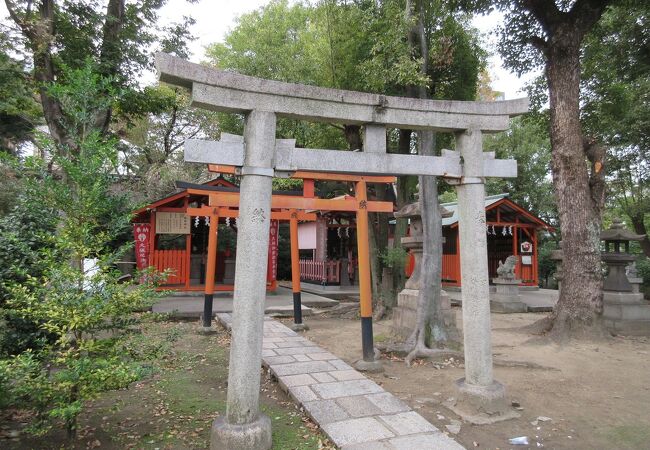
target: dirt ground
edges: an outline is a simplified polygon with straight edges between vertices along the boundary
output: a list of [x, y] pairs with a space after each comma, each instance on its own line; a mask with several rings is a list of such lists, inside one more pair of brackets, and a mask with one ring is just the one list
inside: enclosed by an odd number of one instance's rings
[[[155, 375], [134, 384], [125, 390], [108, 392], [89, 404], [80, 417], [78, 437], [70, 444], [61, 426], [42, 437], [34, 437], [24, 432], [27, 416], [19, 411], [0, 411], [0, 450], [36, 450], [69, 448], [121, 450], [128, 449], [203, 449], [209, 446], [210, 429], [214, 418], [225, 413], [230, 336], [222, 328], [215, 334], [207, 336], [198, 333], [198, 323], [174, 322], [152, 323], [134, 343], [144, 352], [156, 352]], [[269, 376], [263, 373], [260, 400], [262, 411], [271, 418], [273, 431], [273, 450], [313, 449], [334, 449], [316, 425], [299, 412], [296, 406]]]
[[[614, 337], [605, 342], [568, 344], [564, 345], [527, 343], [534, 336], [518, 329], [541, 318], [544, 314], [528, 314], [492, 315], [493, 347], [495, 361], [494, 378], [505, 384], [509, 401], [520, 403], [520, 418], [490, 425], [478, 426], [463, 422], [459, 433], [451, 436], [467, 448], [496, 449], [544, 448], [553, 449], [650, 449], [650, 339]], [[462, 360], [419, 361], [410, 368], [401, 359], [392, 355], [382, 354], [385, 373], [368, 375], [386, 389], [401, 398], [445, 433], [447, 425], [460, 418], [441, 404], [455, 394], [452, 382], [464, 376]], [[311, 327], [305, 336], [350, 363], [361, 356], [360, 324], [358, 320], [312, 316], [304, 320]], [[390, 319], [375, 323], [374, 331], [376, 343], [392, 339]], [[522, 436], [528, 437], [529, 446], [512, 446], [507, 439]], [[461, 310], [456, 310], [459, 326]], [[540, 416], [551, 420], [537, 420]]]

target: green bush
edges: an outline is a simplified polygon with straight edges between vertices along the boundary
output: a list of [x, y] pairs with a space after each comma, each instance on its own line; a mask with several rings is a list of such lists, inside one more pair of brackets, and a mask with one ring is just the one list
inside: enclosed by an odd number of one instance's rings
[[53, 235], [56, 225], [54, 210], [31, 203], [27, 195], [21, 195], [12, 211], [0, 220], [0, 356], [15, 355], [29, 349], [38, 350], [49, 340], [48, 334], [39, 328], [39, 324], [16, 315], [14, 311], [5, 307], [5, 303], [9, 296], [7, 285], [24, 283], [30, 277], [41, 277], [45, 268], [41, 254], [54, 251]]
[[[139, 317], [134, 313], [148, 308], [155, 297], [150, 285], [121, 284], [112, 263], [120, 253], [117, 237], [129, 227], [125, 198], [112, 192], [113, 170], [117, 163], [116, 141], [95, 129], [93, 111], [107, 106], [111, 99], [110, 85], [89, 67], [66, 73], [65, 82], [51, 87], [51, 95], [58, 97], [66, 108], [66, 128], [71, 131], [72, 145], [61, 149], [44, 139], [41, 143], [54, 158], [49, 162], [33, 158], [24, 161], [26, 205], [39, 205], [41, 211], [50, 208], [52, 222], [19, 224], [15, 219], [3, 222], [10, 231], [3, 239], [9, 250], [3, 253], [6, 265], [2, 268], [5, 320], [21, 320], [34, 327], [28, 340], [36, 341], [43, 335], [48, 336], [26, 350], [15, 342], [7, 353], [14, 355], [0, 360], [0, 397], [4, 407], [22, 408], [34, 412], [31, 431], [42, 433], [63, 421], [71, 438], [76, 431], [76, 420], [88, 400], [104, 391], [126, 387], [147, 372], [132, 352], [125, 351], [124, 340], [139, 325]], [[5, 334], [5, 346], [12, 345], [11, 337]], [[35, 212], [39, 209], [24, 208], [22, 212]], [[86, 263], [91, 260], [96, 263], [91, 269]], [[153, 279], [149, 273], [143, 279]]]

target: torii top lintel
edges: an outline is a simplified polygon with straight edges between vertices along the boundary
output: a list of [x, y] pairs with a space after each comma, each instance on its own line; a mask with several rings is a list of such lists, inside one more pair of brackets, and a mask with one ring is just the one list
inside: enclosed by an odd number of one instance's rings
[[431, 100], [397, 97], [282, 82], [252, 77], [195, 64], [164, 53], [157, 53], [156, 64], [161, 81], [190, 88], [192, 92], [192, 105], [211, 110], [233, 112], [247, 112], [256, 109], [275, 112], [279, 116], [308, 120], [364, 125], [375, 124], [389, 127], [415, 129], [430, 129], [438, 131], [458, 131], [473, 129], [489, 132], [507, 131], [510, 117], [528, 112], [529, 102], [527, 98], [505, 101], [488, 102]]

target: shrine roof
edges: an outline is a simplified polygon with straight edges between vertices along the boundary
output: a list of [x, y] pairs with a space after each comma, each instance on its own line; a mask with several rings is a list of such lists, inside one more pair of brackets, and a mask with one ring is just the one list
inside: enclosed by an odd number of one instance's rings
[[[506, 193], [489, 196], [485, 197], [485, 208], [486, 212], [496, 207], [501, 206], [506, 210], [513, 212], [523, 219], [523, 223], [531, 223], [547, 229], [552, 230], [553, 228], [541, 219], [514, 202], [508, 198], [510, 194]], [[457, 224], [459, 219], [458, 212], [458, 202], [442, 203], [441, 206], [452, 212], [451, 216], [442, 218], [442, 226], [453, 226]]]

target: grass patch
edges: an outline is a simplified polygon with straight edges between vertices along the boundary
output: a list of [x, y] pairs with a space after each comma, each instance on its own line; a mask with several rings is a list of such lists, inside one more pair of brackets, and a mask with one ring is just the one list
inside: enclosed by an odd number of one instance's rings
[[612, 448], [623, 449], [635, 449], [650, 448], [650, 427], [646, 424], [635, 424], [631, 425], [622, 425], [608, 428], [605, 433], [606, 437], [612, 444]]

